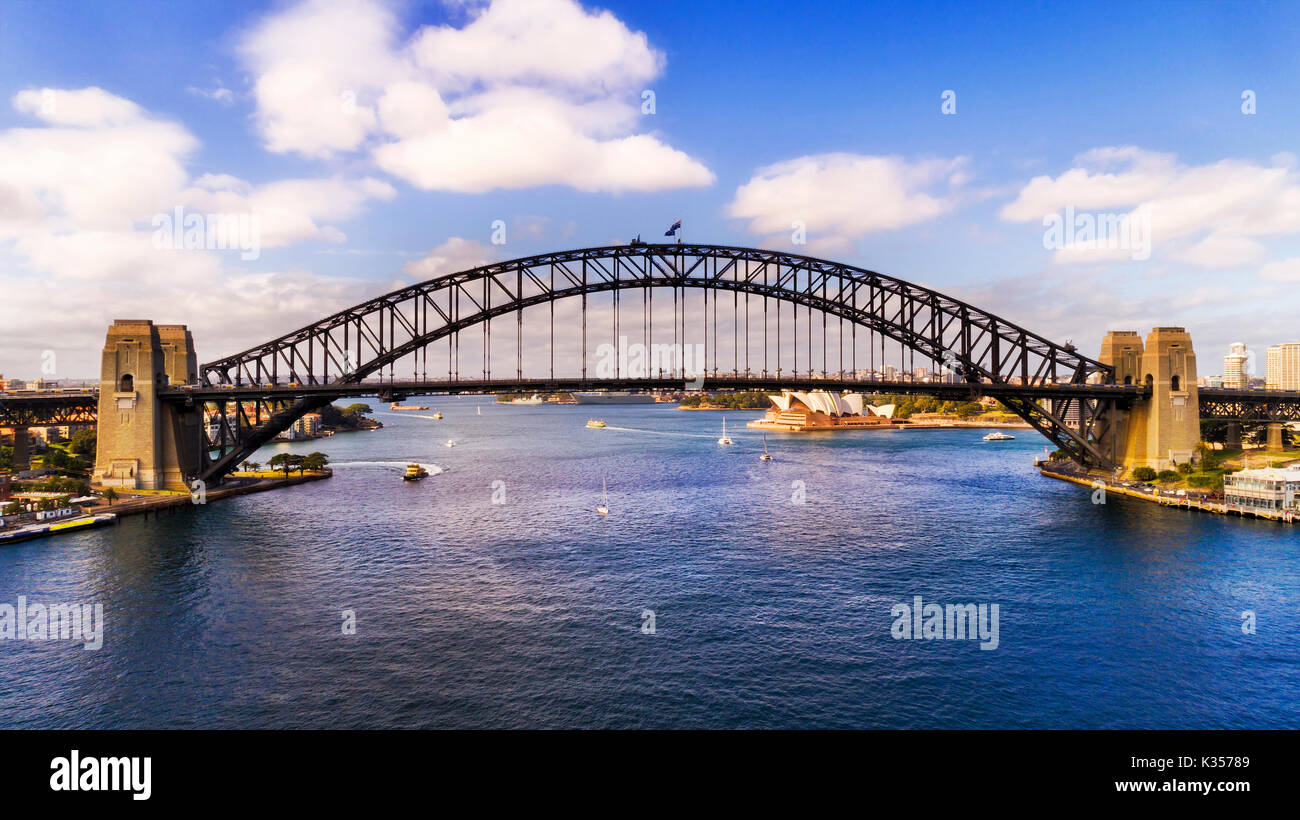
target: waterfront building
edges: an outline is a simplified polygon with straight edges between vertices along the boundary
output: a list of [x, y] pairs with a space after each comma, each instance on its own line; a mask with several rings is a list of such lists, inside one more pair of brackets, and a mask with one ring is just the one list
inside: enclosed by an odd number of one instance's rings
[[1223, 387], [1233, 389], [1246, 389], [1249, 385], [1248, 363], [1249, 353], [1246, 344], [1241, 342], [1235, 342], [1230, 345], [1230, 350], [1224, 361]]
[[785, 390], [781, 395], [768, 395], [773, 405], [762, 419], [749, 422], [747, 427], [792, 432], [849, 428], [882, 427], [886, 428], [895, 426], [892, 417], [895, 405], [874, 406], [866, 403], [863, 395], [849, 392], [838, 394], [822, 390], [804, 391]]
[[293, 428], [300, 438], [311, 438], [319, 435], [321, 427], [321, 418], [320, 414], [312, 413], [306, 413], [293, 424]]
[[1266, 353], [1266, 388], [1272, 390], [1300, 390], [1300, 343], [1284, 343], [1268, 347]]
[[1285, 468], [1268, 467], [1243, 470], [1224, 476], [1224, 495], [1226, 504], [1244, 509], [1269, 511], [1300, 510], [1300, 465], [1292, 465]]

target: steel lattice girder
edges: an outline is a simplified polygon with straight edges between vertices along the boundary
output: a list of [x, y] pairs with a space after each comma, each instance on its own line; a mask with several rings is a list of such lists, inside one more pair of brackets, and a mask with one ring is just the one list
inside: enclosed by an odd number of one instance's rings
[[85, 391], [73, 394], [9, 395], [0, 396], [0, 427], [75, 425], [93, 423], [97, 418], [98, 392]]
[[705, 245], [643, 245], [582, 249], [513, 260], [446, 275], [380, 296], [259, 346], [200, 367], [204, 384], [320, 384], [356, 382], [434, 341], [502, 315], [572, 296], [646, 287], [692, 287], [765, 296], [840, 317], [900, 342], [925, 356], [955, 364], [969, 380], [1082, 383], [1094, 374], [1110, 382], [1113, 369], [1001, 318], [927, 288], [870, 271], [810, 257], [765, 250]]
[[[205, 441], [205, 450], [221, 453], [204, 474], [217, 476], [307, 412], [343, 395], [370, 394], [366, 380], [389, 366], [389, 387], [396, 388], [392, 365], [438, 341], [482, 325], [490, 346], [491, 319], [514, 312], [522, 329], [522, 310], [576, 296], [583, 299], [584, 350], [586, 345], [586, 299], [590, 294], [640, 289], [673, 288], [675, 317], [677, 288], [751, 294], [834, 316], [892, 340], [959, 373], [972, 389], [1015, 387], [999, 397], [1051, 441], [1082, 463], [1113, 467], [1113, 456], [1103, 444], [1111, 409], [1132, 402], [1133, 395], [1052, 395], [1062, 384], [1082, 389], [1090, 381], [1112, 386], [1113, 368], [978, 308], [924, 287], [861, 268], [779, 251], [711, 245], [627, 245], [565, 251], [506, 261], [445, 275], [382, 295], [264, 344], [200, 367], [203, 399], [224, 410], [224, 397], [212, 392], [224, 386], [243, 396], [250, 388], [267, 400], [290, 401], [266, 421], [256, 412], [251, 423], [240, 409], [233, 431], [223, 418], [219, 443]], [[535, 383], [522, 378], [522, 362], [515, 380], [490, 379], [490, 357], [484, 352], [484, 383], [496, 388]], [[453, 364], [449, 346], [448, 382], [463, 385]], [[586, 388], [614, 385], [609, 381]]]

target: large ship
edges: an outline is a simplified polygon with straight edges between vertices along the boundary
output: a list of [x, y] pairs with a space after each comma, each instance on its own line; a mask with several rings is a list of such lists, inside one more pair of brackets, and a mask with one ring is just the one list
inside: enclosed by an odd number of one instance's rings
[[596, 392], [577, 392], [571, 393], [578, 404], [597, 404], [602, 405], [625, 404], [638, 404], [655, 403], [656, 399], [653, 394], [630, 391], [600, 391]]

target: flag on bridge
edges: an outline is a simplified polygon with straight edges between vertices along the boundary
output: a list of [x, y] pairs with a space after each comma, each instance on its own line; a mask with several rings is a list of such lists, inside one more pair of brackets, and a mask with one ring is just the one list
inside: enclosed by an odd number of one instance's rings
[[675, 236], [677, 231], [682, 228], [682, 221], [679, 219], [665, 232], [664, 236]]

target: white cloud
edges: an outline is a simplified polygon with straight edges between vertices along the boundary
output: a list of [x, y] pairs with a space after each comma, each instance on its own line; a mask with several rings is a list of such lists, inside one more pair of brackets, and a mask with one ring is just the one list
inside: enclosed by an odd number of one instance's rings
[[571, 0], [496, 0], [464, 28], [427, 27], [415, 37], [411, 48], [418, 65], [428, 70], [438, 87], [455, 90], [484, 86], [508, 86], [521, 83], [564, 87], [577, 94], [616, 93], [658, 76], [664, 65], [664, 56], [650, 47], [645, 34], [631, 31], [609, 11], [587, 11]]
[[132, 102], [95, 87], [74, 90], [45, 88], [39, 89], [28, 89], [18, 92], [12, 100], [15, 110], [32, 116], [52, 125], [77, 126], [85, 127], [113, 125], [136, 121], [143, 119], [144, 113], [139, 106]]
[[1291, 283], [1300, 281], [1300, 257], [1292, 257], [1275, 261], [1265, 264], [1261, 270], [1261, 278], [1266, 281]]
[[257, 218], [261, 247], [278, 247], [301, 241], [317, 239], [333, 242], [342, 242], [346, 238], [336, 226], [323, 224], [322, 220], [344, 220], [357, 216], [371, 200], [391, 200], [397, 193], [389, 183], [371, 178], [352, 180], [342, 178], [285, 180], [254, 187], [243, 181], [227, 176], [205, 175], [196, 180], [193, 186], [179, 195], [185, 209], [202, 213], [249, 214]]
[[712, 184], [715, 176], [703, 164], [642, 129], [641, 91], [663, 71], [664, 57], [608, 11], [586, 11], [575, 0], [499, 0], [471, 11], [472, 19], [462, 27], [427, 26], [402, 39], [394, 13], [376, 0], [305, 1], [267, 17], [245, 37], [240, 51], [256, 78], [257, 121], [268, 150], [319, 158], [365, 150], [384, 171], [423, 189], [475, 193], [555, 184], [587, 191], [659, 190]]
[[965, 182], [964, 158], [909, 161], [900, 157], [835, 153], [800, 157], [759, 169], [749, 181], [738, 188], [727, 210], [728, 216], [749, 220], [747, 227], [752, 234], [770, 236], [775, 243], [787, 246], [795, 221], [805, 225], [810, 245], [816, 243], [822, 252], [851, 250], [852, 241], [874, 232], [894, 230], [931, 219], [951, 210], [956, 204], [956, 189]]
[[356, 282], [314, 276], [302, 271], [263, 272], [241, 268], [236, 253], [156, 248], [152, 220], [179, 207], [190, 213], [252, 213], [259, 218], [262, 246], [280, 246], [303, 240], [340, 241], [343, 234], [335, 224], [357, 216], [371, 201], [392, 199], [396, 192], [389, 183], [369, 178], [297, 179], [257, 185], [228, 175], [206, 174], [191, 180], [187, 167], [199, 143], [182, 125], [157, 119], [132, 102], [93, 87], [80, 90], [33, 89], [20, 92], [11, 100], [14, 108], [46, 124], [0, 131], [0, 292], [4, 292], [0, 339], [0, 371], [24, 376], [39, 373], [41, 350], [56, 350], [61, 377], [94, 375], [106, 325], [116, 317], [142, 316], [191, 324], [204, 355], [210, 358], [265, 339], [267, 335], [321, 316], [355, 301]]
[[398, 30], [397, 19], [385, 6], [370, 0], [310, 0], [268, 17], [242, 39], [238, 52], [255, 75], [256, 120], [267, 149], [276, 153], [295, 152], [307, 157], [322, 158], [358, 148], [377, 124], [372, 100], [375, 90], [401, 79], [407, 71], [394, 49]]
[[[1076, 166], [1057, 176], [1035, 176], [999, 214], [1004, 220], [1036, 223], [1071, 206], [1077, 212], [1132, 214], [1145, 207], [1151, 213], [1151, 236], [1156, 252], [1200, 267], [1223, 268], [1258, 263], [1267, 256], [1263, 239], [1300, 232], [1300, 178], [1294, 168], [1294, 157], [1280, 153], [1271, 167], [1230, 159], [1199, 167], [1180, 164], [1174, 156], [1131, 147], [1098, 148], [1076, 157]], [[1106, 261], [1117, 256], [1103, 249], [1067, 248], [1058, 251], [1054, 261], [1061, 263]]]
[[224, 105], [232, 105], [235, 99], [234, 93], [229, 89], [218, 84], [215, 88], [205, 89], [193, 86], [187, 87], [187, 92], [199, 96], [218, 102]]
[[485, 245], [473, 240], [457, 237], [453, 237], [431, 250], [426, 256], [403, 265], [401, 273], [419, 282], [446, 274], [464, 271], [490, 263], [499, 259], [494, 247]]

